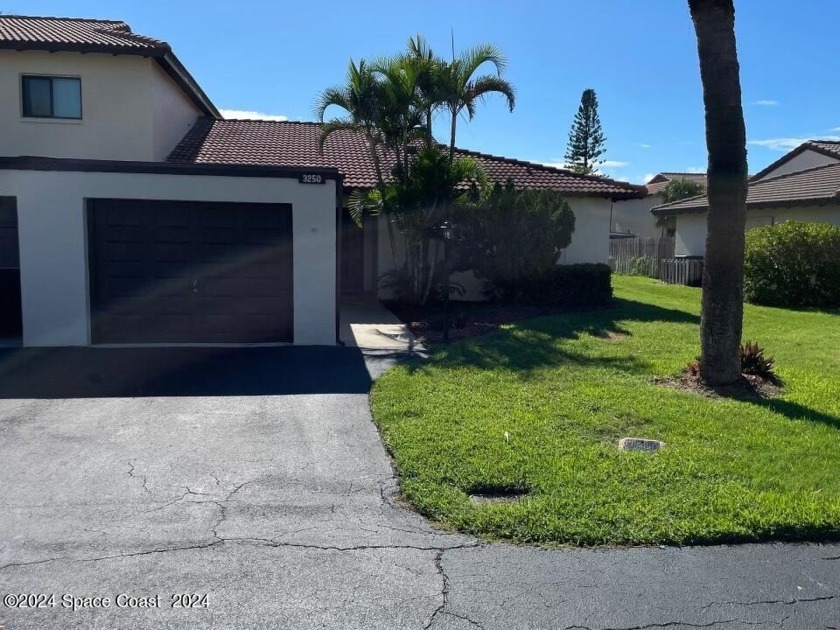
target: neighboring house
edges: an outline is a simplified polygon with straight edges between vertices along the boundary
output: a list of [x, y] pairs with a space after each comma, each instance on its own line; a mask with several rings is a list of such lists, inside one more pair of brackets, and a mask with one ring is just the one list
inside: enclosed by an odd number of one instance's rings
[[[165, 42], [133, 33], [125, 22], [0, 15], [0, 244], [17, 244], [4, 249], [2, 285], [18, 292], [24, 345], [43, 346], [103, 344], [291, 342], [301, 344], [336, 344], [340, 291], [378, 293], [378, 277], [393, 266], [381, 220], [369, 219], [363, 231], [350, 225], [341, 203], [345, 193], [374, 186], [373, 168], [360, 135], [350, 133], [331, 137], [322, 156], [318, 151], [319, 124], [225, 120]], [[577, 217], [577, 228], [562, 262], [605, 262], [608, 255], [607, 228], [612, 201], [643, 196], [641, 187], [509, 159], [461, 151], [476, 158], [493, 181], [513, 180], [517, 186], [556, 190], [566, 196]], [[2, 309], [15, 310], [14, 300], [6, 300]]]
[[650, 209], [663, 203], [662, 192], [671, 181], [683, 179], [698, 183], [705, 188], [707, 175], [695, 173], [664, 172], [656, 175], [646, 183], [647, 196], [640, 199], [629, 199], [615, 204], [611, 220], [610, 232], [612, 238], [627, 238], [628, 235], [638, 237], [651, 237], [674, 236], [674, 225], [666, 221], [660, 221], [650, 213]]
[[[840, 142], [828, 141], [809, 141], [798, 147], [750, 178], [747, 199], [747, 229], [792, 220], [807, 222], [821, 222], [840, 225]], [[705, 254], [707, 197], [699, 196], [652, 208], [653, 216], [676, 216], [676, 255], [701, 256]]]

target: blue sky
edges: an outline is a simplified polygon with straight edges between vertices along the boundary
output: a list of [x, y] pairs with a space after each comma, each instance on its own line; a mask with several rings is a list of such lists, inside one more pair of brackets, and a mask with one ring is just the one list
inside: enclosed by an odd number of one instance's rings
[[[500, 99], [490, 99], [471, 123], [459, 126], [458, 144], [465, 148], [545, 163], [562, 163], [570, 126], [584, 88], [596, 89], [607, 143], [607, 175], [638, 182], [659, 171], [705, 170], [706, 159], [701, 88], [694, 36], [686, 2], [679, 0], [431, 0], [414, 4], [397, 0], [293, 2], [246, 0], [236, 3], [207, 0], [0, 0], [3, 13], [124, 19], [137, 32], [168, 40], [219, 108], [311, 120], [314, 99], [320, 89], [342, 82], [348, 59], [401, 51], [408, 36], [421, 32], [441, 55], [450, 50], [450, 33], [454, 31], [456, 50], [483, 41], [499, 45], [510, 59], [507, 77], [517, 88], [517, 108], [509, 114]], [[757, 171], [806, 138], [840, 138], [840, 66], [837, 62], [837, 26], [840, 21], [840, 0], [736, 0], [738, 40], [751, 172]]]

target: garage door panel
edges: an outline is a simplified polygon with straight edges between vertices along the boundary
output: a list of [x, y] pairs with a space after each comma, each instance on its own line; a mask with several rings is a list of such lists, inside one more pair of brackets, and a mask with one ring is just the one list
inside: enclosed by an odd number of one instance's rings
[[91, 200], [89, 220], [90, 226], [92, 334], [94, 343], [225, 343], [270, 341], [292, 341], [292, 237], [291, 206], [282, 204], [242, 204], [125, 200]]

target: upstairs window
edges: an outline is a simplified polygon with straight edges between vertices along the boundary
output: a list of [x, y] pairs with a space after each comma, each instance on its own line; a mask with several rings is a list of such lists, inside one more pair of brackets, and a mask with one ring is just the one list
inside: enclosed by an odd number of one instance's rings
[[70, 119], [82, 119], [81, 98], [81, 79], [70, 77], [22, 76], [22, 112], [24, 117], [35, 118]]

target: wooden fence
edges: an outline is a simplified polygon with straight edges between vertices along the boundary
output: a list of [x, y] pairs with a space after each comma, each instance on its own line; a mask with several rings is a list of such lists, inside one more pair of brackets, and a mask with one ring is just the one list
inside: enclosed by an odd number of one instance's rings
[[670, 284], [678, 284], [692, 286], [701, 286], [703, 269], [703, 258], [671, 258], [660, 261], [659, 278], [663, 281]]
[[661, 261], [668, 259], [673, 259], [675, 252], [675, 237], [653, 238], [610, 239], [609, 265], [614, 273], [629, 275], [641, 275], [656, 278], [660, 277]]

